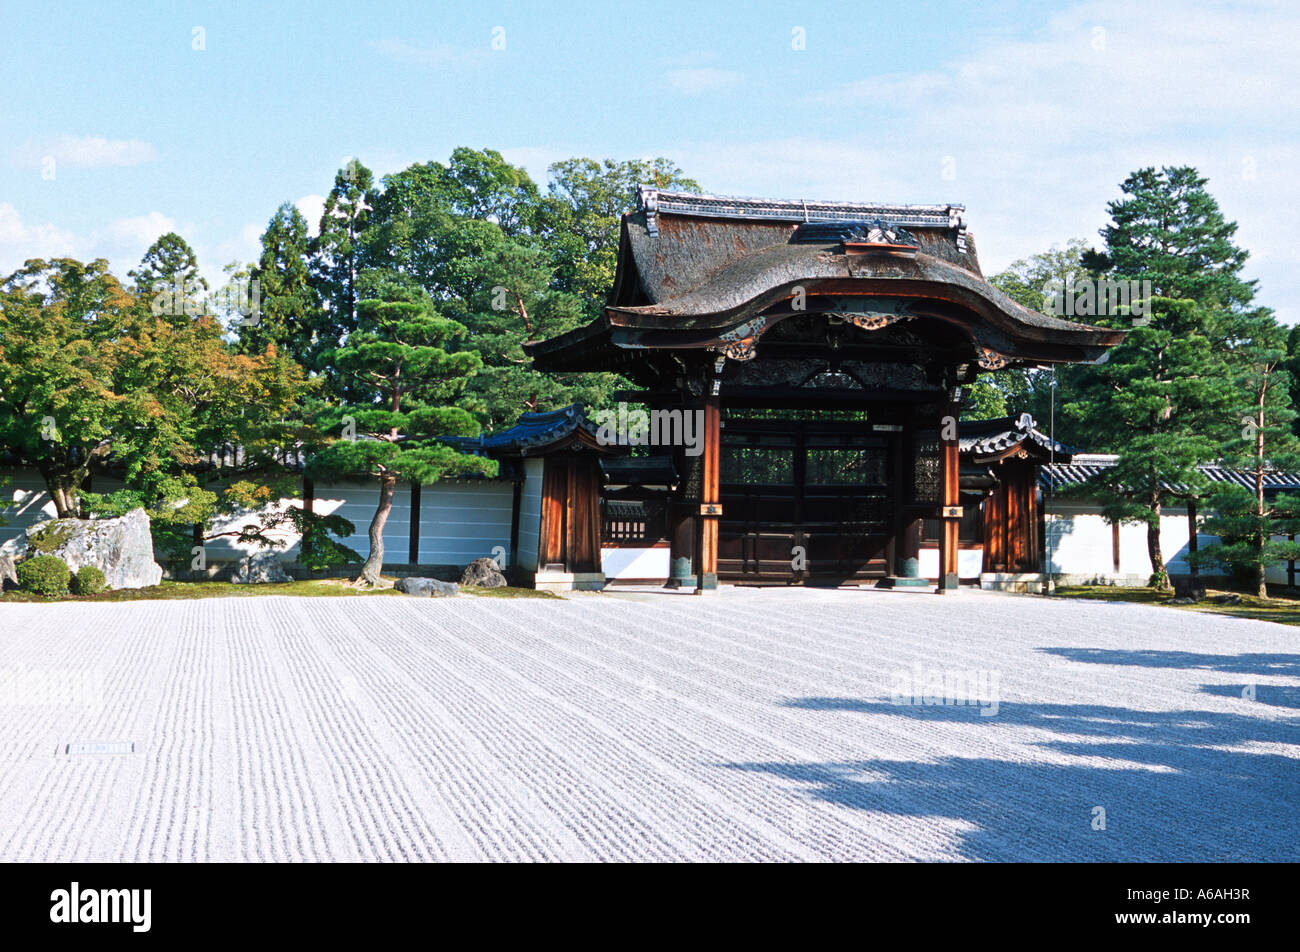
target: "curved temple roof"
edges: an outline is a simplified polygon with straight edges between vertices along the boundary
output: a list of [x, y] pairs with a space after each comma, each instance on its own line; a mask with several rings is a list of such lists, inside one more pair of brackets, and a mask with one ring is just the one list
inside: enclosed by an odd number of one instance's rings
[[[990, 370], [1004, 365], [1095, 360], [1125, 336], [1122, 331], [1072, 322], [1026, 309], [986, 282], [980, 269], [973, 240], [966, 232], [962, 205], [921, 206], [741, 199], [640, 188], [637, 209], [623, 216], [616, 280], [603, 316], [590, 325], [527, 347], [540, 370], [607, 370], [627, 359], [619, 350], [694, 348], [721, 349], [730, 342], [757, 343], [764, 331], [795, 310], [849, 312], [859, 309], [866, 329], [901, 319], [928, 318], [961, 328], [971, 341], [972, 355]], [[886, 302], [879, 311], [861, 303], [868, 300]]]

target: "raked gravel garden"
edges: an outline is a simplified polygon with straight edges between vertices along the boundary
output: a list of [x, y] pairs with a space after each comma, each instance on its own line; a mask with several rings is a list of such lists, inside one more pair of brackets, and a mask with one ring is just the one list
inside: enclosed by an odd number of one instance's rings
[[556, 598], [258, 597], [118, 602], [0, 602], [0, 859], [9, 861], [796, 860], [1300, 860], [1300, 628], [1146, 605], [962, 591], [955, 596], [863, 590], [725, 588], [710, 598], [639, 589]]

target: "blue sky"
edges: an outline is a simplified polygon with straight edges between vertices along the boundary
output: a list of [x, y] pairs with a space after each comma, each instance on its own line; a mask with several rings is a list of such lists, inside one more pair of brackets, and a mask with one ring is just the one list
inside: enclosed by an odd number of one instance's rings
[[282, 200], [315, 210], [341, 162], [354, 155], [381, 174], [447, 155], [457, 145], [497, 148], [542, 181], [549, 162], [568, 157], [671, 157], [710, 192], [794, 198], [964, 203], [986, 273], [1072, 237], [1095, 241], [1123, 176], [1140, 165], [1191, 164], [1201, 169], [1252, 257], [1247, 274], [1261, 281], [1260, 299], [1289, 324], [1300, 320], [1300, 245], [1296, 238], [1300, 11], [1294, 3], [883, 3], [555, 3], [197, 4], [173, 3], [8, 4], [0, 53], [0, 273], [35, 255], [105, 256], [123, 276], [157, 234], [176, 229], [193, 244], [210, 279], [230, 260], [251, 260], [265, 222]]

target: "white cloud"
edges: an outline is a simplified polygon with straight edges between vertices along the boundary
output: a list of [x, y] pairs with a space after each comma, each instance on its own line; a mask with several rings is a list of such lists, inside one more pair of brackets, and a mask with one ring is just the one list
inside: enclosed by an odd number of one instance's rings
[[317, 194], [310, 194], [300, 198], [294, 203], [299, 212], [303, 215], [307, 223], [309, 235], [315, 238], [319, 233], [319, 224], [324, 211], [325, 197]]
[[58, 138], [39, 140], [29, 139], [13, 153], [13, 162], [21, 168], [40, 168], [52, 157], [57, 167], [86, 169], [95, 168], [132, 166], [158, 160], [158, 152], [150, 143], [134, 139], [110, 139], [99, 136], [63, 136]]
[[0, 275], [8, 275], [18, 268], [28, 259], [64, 256], [81, 256], [83, 244], [75, 234], [61, 229], [51, 223], [31, 224], [24, 222], [17, 209], [10, 203], [0, 203]]
[[115, 219], [82, 234], [49, 222], [28, 224], [12, 203], [0, 203], [0, 275], [7, 275], [31, 258], [73, 257], [86, 262], [100, 257], [108, 260], [113, 273], [126, 283], [128, 271], [136, 267], [150, 245], [163, 234], [174, 231], [186, 238], [195, 248], [204, 277], [215, 287], [225, 282], [221, 268], [232, 260], [248, 260], [255, 255], [261, 230], [255, 225], [245, 226], [237, 238], [207, 245], [196, 240], [201, 231], [191, 222], [180, 222], [158, 211]]
[[430, 68], [434, 68], [452, 65], [465, 66], [483, 62], [490, 53], [488, 38], [485, 36], [483, 47], [471, 49], [442, 44], [435, 44], [428, 46], [419, 46], [398, 38], [389, 38], [371, 42], [369, 46], [388, 59]]
[[109, 223], [103, 230], [99, 237], [101, 241], [122, 248], [133, 248], [139, 246], [142, 254], [155, 240], [164, 234], [177, 231], [176, 220], [159, 212], [155, 211], [139, 216], [119, 218]]
[[807, 97], [808, 109], [832, 111], [842, 123], [873, 129], [873, 137], [838, 143], [855, 156], [837, 170], [832, 156], [819, 177], [848, 196], [860, 184], [863, 160], [875, 166], [882, 186], [907, 185], [902, 201], [964, 201], [986, 273], [996, 272], [1014, 260], [1077, 236], [1094, 243], [1107, 219], [1106, 202], [1120, 196], [1118, 185], [1130, 171], [1146, 166], [1193, 164], [1201, 171], [1228, 218], [1239, 222], [1238, 242], [1253, 253], [1246, 275], [1261, 279], [1260, 303], [1275, 307], [1284, 322], [1300, 321], [1300, 313], [1290, 304], [1300, 292], [1300, 248], [1291, 239], [1285, 210], [1300, 203], [1293, 90], [1300, 86], [1300, 61], [1293, 52], [1300, 39], [1300, 8], [1264, 3], [1225, 3], [1136, 5], [1118, 0], [1094, 0], [1045, 20], [1030, 38], [976, 43], [925, 72], [869, 75]]
[[744, 74], [735, 71], [712, 67], [684, 68], [670, 70], [666, 75], [669, 85], [678, 92], [687, 95], [697, 95], [734, 89], [744, 81]]

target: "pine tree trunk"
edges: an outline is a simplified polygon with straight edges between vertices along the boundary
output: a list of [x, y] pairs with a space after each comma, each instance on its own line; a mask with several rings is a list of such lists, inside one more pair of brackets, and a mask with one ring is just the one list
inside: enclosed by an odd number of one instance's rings
[[381, 478], [379, 504], [369, 526], [370, 552], [354, 584], [378, 587], [384, 558], [383, 530], [392, 507], [394, 492], [397, 480], [395, 476], [386, 476]]
[[1160, 528], [1161, 505], [1159, 498], [1155, 496], [1151, 501], [1151, 509], [1154, 517], [1147, 525], [1147, 541], [1149, 557], [1152, 569], [1151, 586], [1160, 590], [1170, 590], [1170, 585], [1161, 547]]

